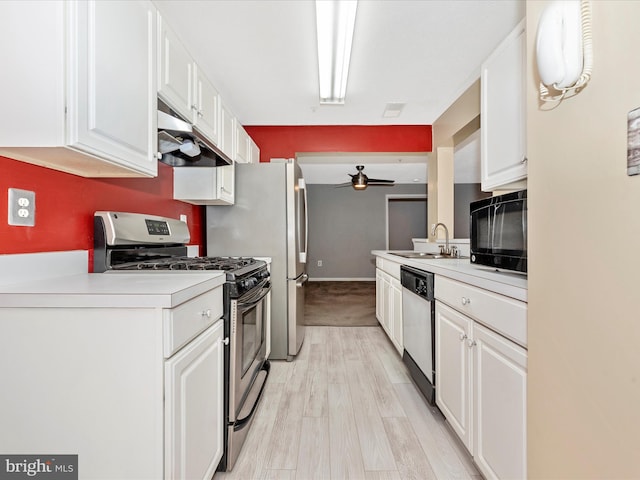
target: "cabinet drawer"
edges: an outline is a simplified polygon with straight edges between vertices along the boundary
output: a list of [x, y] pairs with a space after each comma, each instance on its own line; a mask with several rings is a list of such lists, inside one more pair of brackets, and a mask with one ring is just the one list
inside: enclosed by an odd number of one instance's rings
[[450, 306], [519, 344], [526, 347], [527, 343], [527, 307], [526, 303], [501, 295], [441, 276], [437, 276], [435, 280], [435, 298]]
[[163, 310], [164, 334], [164, 354], [167, 359], [191, 339], [221, 318], [223, 314], [223, 288], [220, 286], [172, 309]]
[[398, 280], [400, 280], [400, 264], [377, 256], [376, 261], [376, 267], [382, 270]]

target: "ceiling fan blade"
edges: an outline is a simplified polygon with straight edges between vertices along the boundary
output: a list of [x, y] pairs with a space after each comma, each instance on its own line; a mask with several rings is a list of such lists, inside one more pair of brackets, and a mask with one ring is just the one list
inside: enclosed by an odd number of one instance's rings
[[369, 178], [368, 181], [369, 184], [374, 183], [395, 183], [395, 180], [379, 179], [375, 179]]
[[334, 188], [346, 187], [350, 187], [352, 186], [352, 182], [347, 182], [345, 183], [334, 185]]

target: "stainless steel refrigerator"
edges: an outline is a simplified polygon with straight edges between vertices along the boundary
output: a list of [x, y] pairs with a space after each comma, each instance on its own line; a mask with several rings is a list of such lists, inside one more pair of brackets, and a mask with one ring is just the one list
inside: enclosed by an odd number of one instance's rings
[[208, 256], [228, 256], [271, 257], [272, 296], [271, 304], [271, 359], [291, 359], [300, 351], [304, 338], [304, 289], [308, 277], [306, 273], [307, 239], [307, 222], [306, 189], [300, 166], [292, 159], [286, 161], [251, 164], [235, 164], [235, 204], [231, 206], [207, 206], [206, 211], [206, 240]]

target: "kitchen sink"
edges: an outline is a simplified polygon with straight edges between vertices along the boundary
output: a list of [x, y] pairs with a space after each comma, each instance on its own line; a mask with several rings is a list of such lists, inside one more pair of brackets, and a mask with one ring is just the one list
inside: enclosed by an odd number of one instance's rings
[[435, 259], [444, 258], [447, 256], [437, 253], [422, 252], [414, 251], [409, 252], [389, 252], [390, 254], [398, 256], [405, 258], [409, 258], [416, 259], [414, 258]]
[[416, 251], [409, 251], [407, 252], [389, 252], [390, 254], [410, 259], [433, 259], [456, 258], [470, 258], [468, 257], [461, 256], [459, 257], [455, 257], [448, 255], [437, 253], [424, 252]]

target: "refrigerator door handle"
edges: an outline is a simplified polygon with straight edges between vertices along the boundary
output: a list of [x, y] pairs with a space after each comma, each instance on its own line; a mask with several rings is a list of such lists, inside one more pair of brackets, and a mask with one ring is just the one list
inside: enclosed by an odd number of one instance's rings
[[300, 278], [300, 281], [296, 281], [296, 287], [299, 288], [303, 287], [303, 285], [307, 282], [309, 278], [308, 274], [304, 273]]
[[[302, 191], [303, 195], [303, 201], [304, 221], [305, 225], [304, 230], [304, 239], [300, 238], [300, 245], [304, 245], [303, 251], [299, 252], [300, 263], [306, 263], [307, 256], [308, 238], [308, 222], [307, 199], [307, 193], [306, 184], [304, 178], [298, 178], [298, 188]], [[298, 225], [298, 229], [300, 229], [300, 225]], [[298, 233], [300, 237], [300, 230]]]

